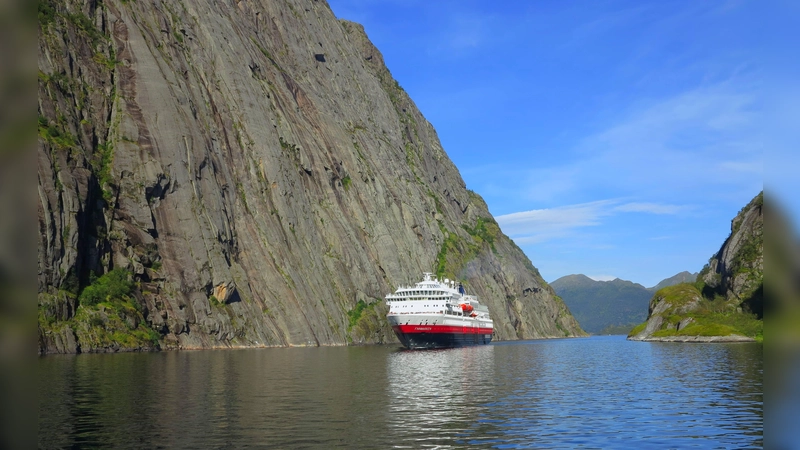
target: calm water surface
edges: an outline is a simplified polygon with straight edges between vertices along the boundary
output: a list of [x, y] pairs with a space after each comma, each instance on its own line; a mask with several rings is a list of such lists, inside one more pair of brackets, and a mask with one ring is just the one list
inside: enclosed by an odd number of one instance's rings
[[629, 342], [620, 336], [591, 338], [500, 343], [474, 348], [408, 352], [392, 346], [328, 348], [291, 348], [103, 355], [49, 356], [38, 359], [40, 394], [38, 443], [40, 447], [221, 448], [372, 448], [681, 448], [757, 448], [763, 446], [762, 344], [693, 344]]

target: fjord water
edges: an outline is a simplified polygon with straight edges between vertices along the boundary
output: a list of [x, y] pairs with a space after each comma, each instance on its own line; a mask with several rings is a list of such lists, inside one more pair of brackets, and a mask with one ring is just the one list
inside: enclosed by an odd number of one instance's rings
[[697, 447], [758, 448], [763, 446], [762, 344], [694, 344], [630, 342], [619, 336], [589, 338], [495, 343], [487, 346], [433, 351], [404, 351], [395, 346], [256, 349], [43, 357], [39, 359], [39, 447], [224, 448], [428, 448], [471, 447], [482, 448], [676, 448]]

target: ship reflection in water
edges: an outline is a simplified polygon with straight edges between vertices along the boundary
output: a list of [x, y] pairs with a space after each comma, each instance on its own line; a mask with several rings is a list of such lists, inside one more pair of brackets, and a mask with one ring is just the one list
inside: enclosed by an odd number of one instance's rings
[[470, 423], [478, 418], [479, 404], [491, 395], [494, 388], [495, 369], [494, 345], [423, 351], [399, 351], [390, 355], [387, 361], [390, 433], [394, 435], [403, 436], [406, 444], [417, 442], [415, 446], [452, 444]]

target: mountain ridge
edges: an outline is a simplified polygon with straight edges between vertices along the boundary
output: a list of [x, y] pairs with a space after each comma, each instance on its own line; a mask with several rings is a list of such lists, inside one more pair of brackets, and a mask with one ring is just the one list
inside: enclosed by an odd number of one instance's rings
[[687, 271], [683, 271], [673, 276], [668, 278], [667, 278], [658, 283], [654, 286], [649, 288], [648, 289], [654, 292], [664, 287], [675, 285], [680, 283], [689, 282], [694, 282], [699, 272], [693, 273]]
[[647, 288], [640, 284], [618, 278], [606, 281], [594, 280], [584, 274], [573, 274], [562, 277], [550, 283], [554, 290], [565, 302], [585, 331], [596, 334], [626, 334], [636, 325], [646, 318], [647, 305], [657, 287], [677, 284], [688, 275], [693, 275], [685, 271], [660, 281], [655, 287]]

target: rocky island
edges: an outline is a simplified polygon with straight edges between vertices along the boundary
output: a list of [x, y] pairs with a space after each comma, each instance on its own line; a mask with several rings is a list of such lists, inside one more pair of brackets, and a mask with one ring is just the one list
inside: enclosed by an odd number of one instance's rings
[[649, 302], [647, 321], [639, 325], [630, 332], [628, 339], [642, 341], [695, 342], [724, 342], [761, 341], [763, 337], [763, 192], [758, 195], [736, 215], [731, 224], [731, 233], [720, 249], [698, 275], [695, 283], [683, 283], [658, 290]]
[[502, 233], [481, 197], [468, 189], [429, 123], [387, 68], [360, 24], [337, 19], [324, 0], [124, 1], [41, 0], [38, 5], [38, 348], [39, 354], [227, 347], [333, 345], [396, 342], [385, 318], [384, 295], [428, 272], [460, 281], [490, 307], [497, 340], [585, 335], [573, 317], [520, 249]]

